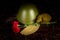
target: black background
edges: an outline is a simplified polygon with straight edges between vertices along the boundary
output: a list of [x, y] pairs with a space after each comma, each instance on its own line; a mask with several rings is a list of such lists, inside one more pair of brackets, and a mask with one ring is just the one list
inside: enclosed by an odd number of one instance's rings
[[[10, 39], [17, 40], [60, 40], [60, 31], [59, 33], [60, 29], [60, 24], [59, 26], [60, 18], [60, 14], [59, 16], [60, 10], [60, 1], [58, 0], [53, 0], [55, 1], [51, 0], [50, 1], [48, 0], [39, 0], [41, 1], [37, 0], [30, 0], [26, 1], [28, 0], [23, 1], [25, 0], [20, 1], [16, 0], [12, 0], [8, 1], [10, 0], [5, 1], [7, 0], [4, 0], [0, 1], [0, 40], [12, 40]], [[10, 17], [13, 19], [16, 15], [18, 11], [18, 9], [19, 9], [21, 5], [26, 4], [29, 3], [31, 3], [36, 5], [40, 15], [42, 13], [47, 13], [51, 15], [52, 16], [52, 20], [50, 21], [54, 21], [57, 23], [55, 24], [51, 24], [51, 25], [47, 27], [47, 26], [42, 25], [39, 30], [35, 33], [31, 35], [27, 36], [24, 36], [18, 33], [18, 34], [13, 33], [11, 27], [10, 23], [6, 23], [7, 20], [11, 18]]]

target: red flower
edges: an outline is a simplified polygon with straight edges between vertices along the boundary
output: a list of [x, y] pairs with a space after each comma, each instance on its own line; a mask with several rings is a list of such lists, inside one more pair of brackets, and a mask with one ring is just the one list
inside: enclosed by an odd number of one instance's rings
[[13, 32], [17, 33], [20, 32], [20, 28], [18, 27], [18, 23], [19, 22], [15, 21], [14, 20], [12, 28]]

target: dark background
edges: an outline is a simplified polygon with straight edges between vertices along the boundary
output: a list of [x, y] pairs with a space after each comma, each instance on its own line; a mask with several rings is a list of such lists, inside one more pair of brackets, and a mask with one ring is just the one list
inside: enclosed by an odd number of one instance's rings
[[[10, 39], [17, 40], [60, 40], [60, 14], [59, 16], [60, 10], [60, 1], [58, 0], [53, 0], [55, 1], [51, 0], [49, 1], [47, 0], [39, 0], [41, 1], [37, 0], [30, 0], [26, 1], [28, 0], [22, 1], [24, 0], [20, 1], [16, 0], [5, 1], [7, 0], [3, 0], [1, 1], [0, 2], [0, 40], [12, 40]], [[52, 16], [52, 20], [50, 21], [54, 21], [57, 23], [53, 24], [48, 25], [50, 26], [42, 25], [41, 25], [40, 29], [35, 33], [31, 35], [27, 36], [24, 36], [18, 33], [18, 34], [13, 33], [11, 27], [11, 23], [6, 22], [9, 20], [7, 19], [12, 20], [10, 19], [14, 20], [14, 16], [15, 17], [17, 13], [19, 8], [20, 8], [21, 5], [26, 4], [28, 3], [31, 3], [36, 5], [40, 15], [42, 13], [47, 13], [51, 15]]]

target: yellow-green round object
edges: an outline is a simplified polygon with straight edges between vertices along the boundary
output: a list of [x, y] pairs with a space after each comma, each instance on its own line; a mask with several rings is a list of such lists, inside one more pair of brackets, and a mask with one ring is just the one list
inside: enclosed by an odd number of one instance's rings
[[37, 22], [48, 22], [52, 20], [50, 19], [52, 19], [50, 15], [46, 13], [44, 13], [40, 14], [37, 18]]
[[27, 4], [22, 6], [21, 6], [16, 17], [16, 19], [20, 22], [24, 24], [30, 24], [34, 23], [34, 19], [35, 21], [37, 14], [38, 16], [38, 11], [35, 5], [31, 4]]

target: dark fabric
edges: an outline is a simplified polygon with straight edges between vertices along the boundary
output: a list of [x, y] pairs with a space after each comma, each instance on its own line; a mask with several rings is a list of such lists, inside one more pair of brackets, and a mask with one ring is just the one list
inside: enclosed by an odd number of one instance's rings
[[[60, 7], [60, 2], [58, 0], [54, 1], [56, 0], [53, 1], [49, 0], [51, 1], [46, 0], [42, 1], [44, 0], [38, 1], [40, 0], [31, 0], [33, 1], [30, 0], [26, 1], [28, 0], [24, 1], [23, 0], [21, 1], [16, 0], [12, 1], [11, 0], [9, 1], [5, 1], [7, 0], [4, 1], [0, 1], [1, 2], [2, 2], [0, 6], [0, 11], [1, 9], [0, 14], [0, 40], [60, 40], [60, 14], [59, 16], [60, 11], [59, 13]], [[19, 7], [24, 4], [27, 3], [26, 4], [28, 3], [32, 3], [36, 5], [38, 9], [39, 13], [40, 14], [45, 12], [46, 13], [50, 14], [52, 16], [52, 20], [50, 21], [54, 21], [57, 23], [55, 24], [50, 24], [49, 26], [43, 25], [41, 25], [40, 29], [35, 33], [28, 36], [24, 36], [19, 33], [15, 34], [12, 30], [11, 28], [12, 26], [12, 21], [14, 21], [17, 13], [18, 13]]]

